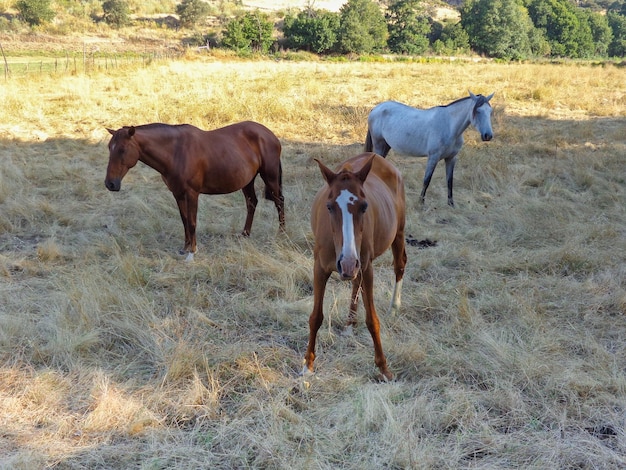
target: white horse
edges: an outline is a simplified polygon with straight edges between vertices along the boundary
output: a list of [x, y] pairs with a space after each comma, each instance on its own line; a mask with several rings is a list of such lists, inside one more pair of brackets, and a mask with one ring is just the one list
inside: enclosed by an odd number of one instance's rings
[[488, 96], [476, 95], [470, 92], [468, 97], [464, 97], [444, 106], [438, 106], [424, 110], [411, 107], [395, 101], [386, 101], [373, 108], [368, 117], [368, 129], [365, 145], [365, 151], [374, 152], [386, 158], [390, 149], [413, 156], [426, 156], [428, 159], [420, 198], [422, 204], [434, 170], [439, 160], [444, 159], [446, 163], [446, 174], [448, 190], [448, 204], [454, 207], [453, 194], [453, 173], [458, 154], [464, 142], [463, 133], [470, 124], [480, 133], [483, 141], [490, 141], [493, 137], [491, 122], [492, 106], [488, 103], [494, 94]]

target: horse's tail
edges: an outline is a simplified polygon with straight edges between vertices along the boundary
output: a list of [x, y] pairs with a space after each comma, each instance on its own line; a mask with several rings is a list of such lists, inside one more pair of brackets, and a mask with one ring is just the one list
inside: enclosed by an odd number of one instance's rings
[[373, 150], [373, 144], [370, 130], [368, 129], [366, 136], [365, 143], [364, 151], [367, 152], [372, 152]]

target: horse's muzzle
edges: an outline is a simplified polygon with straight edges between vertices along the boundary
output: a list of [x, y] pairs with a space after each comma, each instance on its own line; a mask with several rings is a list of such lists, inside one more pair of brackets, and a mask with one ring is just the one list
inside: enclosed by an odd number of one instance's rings
[[491, 133], [484, 133], [480, 136], [482, 137], [482, 141], [491, 141], [493, 137], [493, 134]]
[[360, 260], [357, 258], [346, 258], [341, 255], [337, 262], [337, 270], [342, 280], [351, 280], [355, 279], [360, 269]]
[[110, 191], [119, 191], [121, 186], [121, 180], [117, 179], [111, 180], [106, 179], [108, 180], [105, 180], [105, 184], [106, 188]]

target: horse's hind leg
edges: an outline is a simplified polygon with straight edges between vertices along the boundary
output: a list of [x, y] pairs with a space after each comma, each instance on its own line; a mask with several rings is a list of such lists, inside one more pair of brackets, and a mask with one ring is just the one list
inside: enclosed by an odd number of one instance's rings
[[457, 159], [456, 155], [451, 158], [445, 159], [446, 165], [446, 175], [448, 191], [448, 205], [454, 207], [453, 194], [453, 176], [455, 164]]
[[284, 232], [285, 228], [284, 198], [282, 192], [281, 173], [282, 171], [280, 166], [277, 174], [272, 174], [262, 173], [261, 176], [265, 184], [265, 198], [273, 201], [277, 209], [280, 229]]
[[385, 158], [388, 154], [391, 149], [391, 148], [384, 138], [381, 137], [381, 138], [377, 140], [374, 146], [373, 151], [379, 155]]
[[180, 252], [181, 255], [187, 254], [186, 260], [189, 261], [193, 260], [193, 254], [197, 251], [196, 240], [196, 226], [198, 202], [199, 194], [184, 194], [184, 195], [176, 197], [176, 199], [184, 228], [185, 236], [185, 241], [184, 248]]
[[250, 235], [252, 223], [253, 221], [256, 208], [258, 201], [255, 190], [254, 185], [254, 179], [243, 188], [242, 189], [245, 199], [247, 211], [246, 219], [242, 235], [246, 236]]
[[391, 313], [394, 314], [399, 310], [401, 303], [401, 296], [403, 277], [407, 261], [407, 257], [405, 247], [405, 239], [403, 230], [399, 230], [396, 235], [391, 247], [394, 261], [395, 282], [390, 309]]

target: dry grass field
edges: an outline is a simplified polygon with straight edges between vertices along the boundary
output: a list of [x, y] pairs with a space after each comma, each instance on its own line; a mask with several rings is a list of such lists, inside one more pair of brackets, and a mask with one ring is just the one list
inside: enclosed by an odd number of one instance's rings
[[[208, 57], [81, 73], [37, 74], [9, 77], [0, 86], [0, 468], [5, 469], [617, 469], [626, 466], [626, 78], [623, 68], [575, 64], [417, 63], [342, 63], [221, 60]], [[323, 181], [313, 157], [331, 166], [362, 151], [368, 112], [377, 103], [390, 98], [420, 107], [446, 104], [468, 92], [492, 93], [494, 140], [484, 144], [470, 128], [455, 173], [455, 209], [446, 205], [444, 166], [438, 165], [423, 206], [417, 203], [426, 160], [391, 153], [389, 158], [406, 176], [408, 236], [437, 242], [432, 248], [409, 247], [400, 314], [386, 314], [394, 279], [390, 252], [377, 260], [375, 295], [381, 321], [383, 347], [396, 380], [380, 383], [361, 306], [358, 327], [350, 338], [341, 335], [349, 304], [350, 286], [332, 278], [327, 289], [325, 319], [318, 340], [316, 374], [305, 382], [299, 375], [308, 337], [308, 319], [312, 306], [312, 239], [309, 224], [309, 204]], [[183, 229], [174, 200], [156, 172], [141, 163], [129, 172], [119, 193], [109, 193], [103, 185], [108, 157], [106, 128], [153, 122], [186, 123], [209, 129], [251, 118], [271, 128], [282, 141], [287, 233], [279, 234], [274, 204], [261, 198], [250, 238], [239, 238], [245, 215], [242, 193], [201, 197], [198, 225], [199, 251], [191, 264], [176, 255], [183, 243]]]

